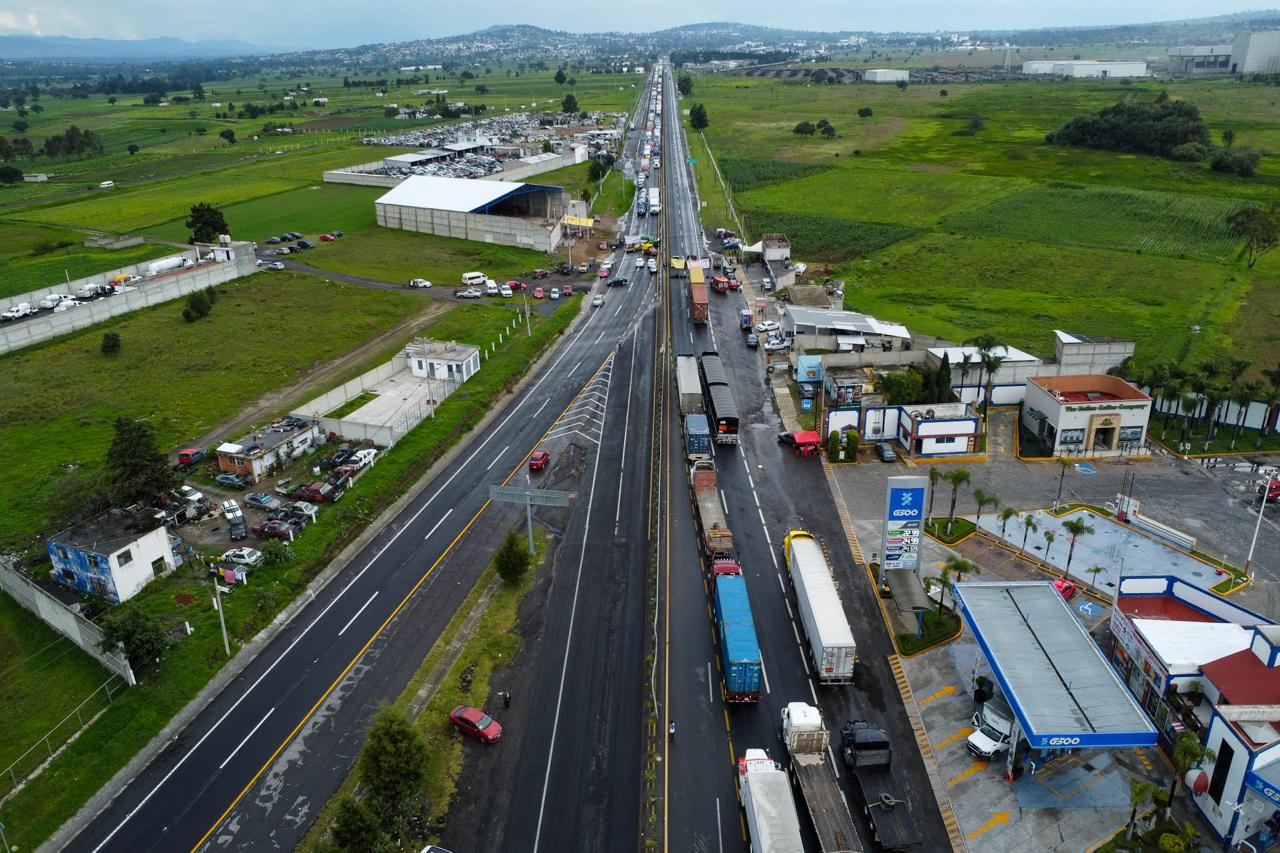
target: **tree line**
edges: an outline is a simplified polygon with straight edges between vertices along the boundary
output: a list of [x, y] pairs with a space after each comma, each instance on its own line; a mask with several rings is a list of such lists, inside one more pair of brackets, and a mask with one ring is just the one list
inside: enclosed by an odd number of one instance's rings
[[75, 156], [100, 156], [105, 148], [102, 139], [95, 131], [80, 129], [73, 124], [64, 132], [48, 136], [40, 149], [36, 149], [30, 139], [24, 136], [15, 137], [11, 139], [0, 137], [0, 161], [8, 163], [20, 158], [31, 159], [38, 155], [53, 158]]

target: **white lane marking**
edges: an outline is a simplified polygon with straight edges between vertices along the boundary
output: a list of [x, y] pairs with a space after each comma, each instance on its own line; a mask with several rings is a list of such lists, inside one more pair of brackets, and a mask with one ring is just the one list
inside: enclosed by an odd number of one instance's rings
[[550, 403], [550, 398], [547, 398], [539, 408], [533, 413], [533, 417], [535, 417]]
[[716, 799], [717, 836], [719, 853], [723, 853], [723, 835], [721, 823], [720, 806], [720, 801], [718, 797]]
[[789, 617], [794, 623], [795, 618], [788, 599], [784, 598], [784, 603], [788, 611]]
[[800, 637], [794, 620], [791, 620], [791, 625], [798, 646], [803, 648], [803, 644]]
[[815, 707], [819, 704], [816, 696], [816, 691], [812, 681], [810, 680], [809, 685], [811, 693]]
[[725, 515], [728, 516], [729, 514], [726, 501], [723, 490], [718, 490], [719, 495]]
[[758, 513], [761, 521], [762, 528], [766, 526], [766, 523], [763, 514], [762, 510], [759, 505], [757, 500]]
[[771, 693], [767, 677], [767, 671], [764, 664], [763, 657], [761, 657], [761, 668], [762, 676], [764, 683], [766, 693]]
[[635, 360], [634, 350], [629, 364], [628, 379], [625, 399], [626, 403], [620, 465], [618, 483], [618, 496], [615, 511], [615, 522], [614, 533], [616, 538], [620, 523], [620, 510], [623, 493], [622, 484], [624, 480], [627, 463], [626, 453], [629, 427], [629, 420], [631, 405], [631, 391], [633, 384]]
[[752, 491], [753, 499], [758, 509], [762, 512], [757, 492], [752, 485]]
[[486, 471], [490, 470], [502, 457], [511, 446], [507, 445], [500, 451], [496, 455], [486, 468]]
[[258, 730], [262, 726], [275, 710], [274, 707], [270, 709], [245, 737], [227, 756], [219, 766], [219, 770], [225, 769], [225, 767], [246, 743]]
[[431, 537], [441, 525], [446, 520], [453, 510], [453, 508], [449, 508], [444, 514], [424, 537], [424, 541], [430, 539]]
[[712, 687], [713, 674], [714, 670], [713, 662], [709, 660], [708, 663], [708, 694], [709, 704], [714, 704], [714, 699]]
[[779, 572], [776, 577], [785, 599], [786, 592], [786, 588], [781, 574]]
[[378, 595], [378, 591], [375, 591], [361, 608], [352, 616], [339, 632], [337, 636], [341, 636], [350, 626], [364, 611]]
[[836, 775], [838, 779], [841, 775], [839, 765], [829, 742], [828, 747], [828, 751], [832, 766]]
[[[546, 767], [533, 848], [533, 853], [538, 851], [547, 795], [553, 766], [556, 741], [569, 660], [581, 580], [585, 559], [588, 535], [591, 530], [591, 517], [594, 506], [593, 502], [601, 453], [597, 452], [593, 465], [593, 471], [587, 499], [587, 510], [575, 580], [561, 673], [559, 682], [549, 750], [546, 762]], [[610, 389], [606, 386], [606, 405]]]
[[[770, 541], [770, 549], [769, 551], [775, 570], [779, 570], [779, 566], [777, 557], [773, 550]], [[768, 534], [766, 528], [765, 534], [768, 541]]]

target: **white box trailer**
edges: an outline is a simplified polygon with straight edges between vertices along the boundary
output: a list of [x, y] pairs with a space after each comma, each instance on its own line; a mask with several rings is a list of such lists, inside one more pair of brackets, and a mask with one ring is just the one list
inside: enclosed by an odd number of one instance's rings
[[825, 555], [816, 539], [806, 531], [790, 530], [785, 537], [784, 546], [789, 575], [794, 588], [811, 659], [820, 684], [852, 683], [856, 661], [856, 644]]
[[804, 853], [798, 814], [793, 798], [791, 784], [787, 774], [762, 748], [747, 749], [739, 761], [738, 771], [741, 796], [753, 853]]
[[677, 385], [679, 397], [680, 414], [704, 413], [704, 404], [699, 374], [697, 358], [691, 355], [679, 355], [676, 359]]

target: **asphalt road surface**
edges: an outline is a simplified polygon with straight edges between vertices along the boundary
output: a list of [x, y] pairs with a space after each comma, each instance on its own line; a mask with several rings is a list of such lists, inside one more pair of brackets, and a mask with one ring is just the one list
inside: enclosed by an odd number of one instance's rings
[[[639, 436], [652, 334], [636, 322], [654, 307], [648, 274], [615, 291], [555, 348], [543, 371], [523, 393], [504, 404], [492, 429], [469, 438], [460, 462], [424, 487], [325, 590], [293, 619], [229, 687], [214, 699], [68, 846], [74, 850], [292, 849], [353, 764], [369, 721], [380, 705], [399, 693], [475, 582], [508, 526], [519, 518], [515, 507], [488, 504], [488, 486], [526, 478], [524, 461], [590, 381], [607, 369], [616, 385], [626, 370], [627, 392], [614, 391], [604, 418], [609, 431], [629, 416]], [[638, 794], [624, 786], [573, 827], [564, 820], [568, 802], [579, 811], [600, 779], [599, 750], [621, 755], [638, 749], [640, 693], [629, 685], [600, 697], [609, 718], [590, 729], [600, 741], [580, 737], [590, 721], [574, 697], [579, 689], [601, 690], [638, 672], [643, 654], [620, 642], [612, 651], [619, 668], [591, 673], [589, 665], [567, 666], [567, 654], [604, 666], [576, 637], [634, 621], [629, 606], [601, 614], [582, 604], [608, 594], [595, 584], [601, 561], [613, 572], [643, 571], [633, 552], [642, 546], [648, 509], [637, 470], [624, 465], [615, 432], [592, 461], [566, 536], [561, 563], [576, 576], [555, 589], [556, 607], [565, 595], [568, 609], [547, 633], [565, 637], [559, 672], [547, 676], [547, 727], [530, 732], [521, 751], [548, 757], [522, 782], [511, 820], [529, 834], [512, 849], [528, 849], [541, 822], [545, 849], [585, 849], [572, 839], [597, 837], [603, 828], [630, 815], [633, 837]], [[612, 534], [619, 495], [627, 516], [619, 519], [620, 540]], [[638, 461], [643, 442], [636, 440], [624, 452]]]
[[[666, 847], [673, 850], [744, 850], [748, 845], [737, 797], [734, 760], [749, 748], [765, 748], [774, 759], [785, 763], [785, 750], [779, 738], [780, 712], [788, 701], [817, 702], [833, 733], [848, 719], [866, 718], [884, 727], [896, 743], [896, 768], [927, 851], [951, 848], [887, 660], [893, 648], [882, 622], [874, 592], [862, 568], [856, 566], [840, 525], [820, 463], [815, 458], [797, 458], [775, 441], [781, 426], [764, 383], [764, 353], [747, 348], [738, 329], [738, 312], [747, 306], [740, 292], [710, 294], [711, 324], [697, 327], [690, 322], [686, 282], [675, 280], [670, 298], [671, 349], [674, 354], [718, 350], [731, 376], [740, 416], [740, 446], [716, 446], [717, 482], [747, 584], [764, 666], [765, 684], [759, 704], [727, 706], [722, 702], [708, 587], [704, 581], [694, 533], [687, 475], [678, 469], [680, 433], [672, 401], [666, 427], [672, 431], [673, 464], [666, 477], [671, 496], [669, 569], [670, 643], [668, 714], [679, 723], [668, 753]], [[827, 545], [846, 612], [858, 643], [859, 663], [854, 687], [815, 687], [801, 645], [803, 637], [785, 567], [781, 544], [787, 529], [807, 529]], [[674, 121], [663, 163], [667, 164], [668, 247], [671, 254], [707, 256], [707, 241], [699, 223], [681, 125]], [[836, 771], [867, 850], [877, 849], [861, 816], [857, 789], [842, 764]], [[811, 827], [805, 826], [806, 848], [818, 849]], [[808, 818], [798, 789], [795, 800], [804, 825]], [[673, 79], [666, 103], [676, 104]]]

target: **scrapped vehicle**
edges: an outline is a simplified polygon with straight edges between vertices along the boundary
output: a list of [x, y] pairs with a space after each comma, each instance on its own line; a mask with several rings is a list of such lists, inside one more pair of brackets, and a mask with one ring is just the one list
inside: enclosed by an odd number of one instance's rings
[[216, 476], [214, 481], [221, 485], [240, 490], [246, 489], [250, 484], [250, 480], [242, 474], [224, 473]]
[[282, 505], [282, 501], [271, 495], [263, 493], [247, 493], [244, 497], [246, 504], [262, 509], [270, 510], [279, 509]]
[[230, 562], [246, 566], [257, 566], [263, 562], [264, 556], [261, 551], [250, 547], [237, 547], [224, 552], [218, 559], [223, 562]]
[[434, 285], [428, 280], [420, 278], [415, 278], [408, 281], [408, 286], [412, 288], [430, 288]]

